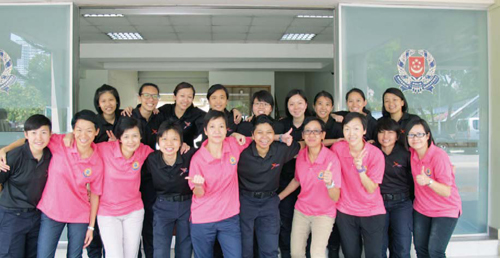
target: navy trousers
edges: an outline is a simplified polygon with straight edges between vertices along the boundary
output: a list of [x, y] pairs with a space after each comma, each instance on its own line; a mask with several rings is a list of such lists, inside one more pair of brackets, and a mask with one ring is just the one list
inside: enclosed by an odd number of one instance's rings
[[61, 234], [66, 225], [68, 229], [67, 235], [68, 237], [67, 258], [78, 258], [82, 257], [84, 241], [87, 230], [88, 223], [70, 223], [58, 222], [50, 218], [42, 213], [41, 218], [41, 223], [37, 248], [38, 258], [49, 258], [54, 257]]
[[40, 219], [41, 213], [37, 210], [30, 211], [18, 210], [10, 210], [0, 207], [0, 257], [20, 257], [33, 258], [37, 256], [37, 244], [40, 227]]
[[428, 217], [414, 210], [413, 218], [414, 222], [414, 242], [417, 255], [420, 258], [437, 258], [446, 257], [445, 251], [450, 240], [459, 218], [441, 217]]
[[214, 223], [191, 224], [191, 236], [195, 258], [213, 258], [213, 247], [216, 239], [219, 241], [225, 258], [241, 258], [242, 254], [241, 245], [242, 245], [241, 240], [240, 221], [239, 215], [234, 216]]
[[390, 257], [393, 258], [410, 258], [410, 254], [412, 238], [413, 224], [413, 206], [411, 200], [408, 198], [404, 198], [396, 201], [383, 201], [386, 209], [386, 215], [384, 231], [384, 241], [382, 249], [382, 257], [387, 258], [387, 250], [389, 247]]

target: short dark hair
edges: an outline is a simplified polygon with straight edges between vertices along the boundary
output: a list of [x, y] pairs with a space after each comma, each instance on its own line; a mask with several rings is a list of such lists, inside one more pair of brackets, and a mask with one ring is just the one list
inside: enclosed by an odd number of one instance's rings
[[40, 114], [36, 114], [31, 116], [25, 121], [24, 126], [24, 131], [26, 132], [39, 129], [40, 128], [43, 126], [48, 126], [50, 131], [52, 130], [52, 125], [50, 119], [43, 115]]
[[258, 125], [267, 123], [268, 124], [273, 128], [273, 132], [274, 130], [274, 123], [272, 119], [267, 115], [263, 114], [258, 116], [254, 119], [253, 125], [254, 125], [252, 130], [252, 134], [254, 133]]
[[163, 134], [170, 130], [174, 130], [180, 137], [180, 141], [182, 145], [183, 141], [183, 128], [181, 124], [180, 120], [174, 118], [170, 118], [160, 124], [157, 135], [157, 143], [159, 143], [159, 139], [163, 136]]
[[270, 104], [272, 109], [274, 108], [274, 99], [272, 95], [269, 91], [265, 90], [261, 90], [256, 92], [255, 92], [252, 97], [252, 105], [254, 104], [255, 100], [262, 101], [267, 103]]
[[174, 95], [176, 96], [178, 92], [179, 91], [183, 89], [191, 89], [193, 92], [193, 98], [196, 92], [195, 89], [193, 85], [187, 82], [180, 82], [175, 88], [173, 92]]
[[212, 110], [210, 110], [208, 111], [204, 118], [203, 128], [206, 129], [207, 129], [208, 123], [212, 120], [217, 119], [222, 117], [224, 119], [226, 127], [227, 127], [228, 123], [228, 120], [224, 112], [219, 111], [210, 109]]
[[426, 134], [429, 134], [428, 145], [429, 148], [431, 145], [431, 143], [435, 143], [434, 142], [430, 128], [428, 124], [424, 119], [421, 118], [415, 119], [410, 120], [410, 121], [406, 127], [409, 130], [405, 130], [405, 135], [407, 139], [410, 131], [414, 126], [418, 125], [422, 125]]
[[147, 82], [147, 83], [142, 84], [140, 88], [139, 89], [139, 93], [138, 91], [139, 96], [142, 94], [143, 88], [149, 86], [154, 87], [157, 91], [159, 95], [160, 91], [159, 88], [156, 84]]
[[[397, 122], [389, 117], [382, 117], [377, 121], [376, 132], [379, 133], [385, 131], [394, 131], [396, 134], [398, 139], [399, 139], [401, 131], [400, 126]], [[378, 137], [374, 137], [376, 138], [375, 141], [380, 144], [380, 142], [378, 142]]]
[[321, 128], [321, 129], [323, 133], [326, 129], [326, 125], [323, 120], [320, 119], [316, 117], [311, 116], [306, 118], [305, 119], [303, 125], [305, 129], [305, 126], [311, 122], [315, 122], [314, 121], [318, 122]]
[[1, 108], [0, 109], [0, 119], [6, 119], [8, 118], [8, 114], [6, 110], [7, 109]]
[[229, 93], [227, 89], [227, 88], [220, 84], [214, 84], [208, 89], [207, 94], [207, 99], [209, 99], [211, 95], [212, 95], [218, 90], [224, 90], [224, 91], [226, 94], [226, 98], [229, 99]]
[[344, 117], [343, 121], [342, 126], [343, 127], [348, 123], [353, 120], [357, 118], [358, 119], [361, 121], [363, 128], [363, 130], [367, 130], [368, 119], [367, 118], [365, 115], [357, 112], [350, 112]]
[[82, 110], [78, 112], [73, 116], [71, 123], [72, 128], [74, 129], [77, 121], [80, 120], [85, 120], [93, 123], [95, 127], [96, 131], [98, 128], [98, 121], [97, 116], [93, 111], [89, 110]]
[[387, 88], [383, 94], [382, 99], [382, 115], [385, 117], [390, 116], [390, 115], [385, 108], [384, 102], [384, 98], [387, 93], [393, 94], [397, 96], [403, 101], [404, 101], [404, 104], [402, 108], [402, 112], [405, 113], [408, 111], [408, 104], [406, 99], [403, 93], [400, 89], [396, 88]]
[[[348, 98], [351, 93], [356, 93], [360, 94], [363, 99], [363, 100], [367, 100], [366, 99], [364, 92], [358, 88], [353, 88], [347, 92], [346, 95], [346, 101], [348, 101]], [[363, 112], [367, 114], [371, 114], [371, 111], [366, 108], [366, 106], [365, 106], [362, 111]]]
[[142, 138], [142, 133], [141, 129], [139, 125], [139, 121], [137, 119], [125, 116], [124, 116], [122, 117], [121, 117], [119, 122], [115, 130], [115, 135], [117, 139], [120, 139], [123, 134], [126, 130], [132, 129], [135, 127], [137, 127], [140, 133], [140, 134]]
[[94, 97], [94, 104], [95, 108], [98, 113], [98, 114], [102, 114], [103, 112], [101, 108], [99, 106], [99, 99], [101, 95], [107, 92], [110, 92], [115, 98], [117, 103], [115, 112], [117, 112], [119, 110], [120, 104], [120, 98], [117, 89], [112, 86], [105, 84], [102, 85], [102, 86], [96, 89]]
[[304, 113], [304, 116], [310, 116], [311, 114], [308, 107], [307, 106], [308, 103], [306, 95], [304, 91], [299, 89], [292, 89], [287, 95], [285, 99], [285, 108], [286, 116], [290, 118], [292, 117], [288, 109], [288, 102], [292, 96], [298, 95], [302, 98], [303, 98], [306, 103], [306, 109]]
[[321, 97], [324, 97], [330, 99], [332, 103], [332, 107], [334, 105], [334, 101], [333, 97], [330, 93], [323, 90], [316, 94], [315, 99], [314, 97], [314, 102], [312, 103], [316, 104], [317, 100]]

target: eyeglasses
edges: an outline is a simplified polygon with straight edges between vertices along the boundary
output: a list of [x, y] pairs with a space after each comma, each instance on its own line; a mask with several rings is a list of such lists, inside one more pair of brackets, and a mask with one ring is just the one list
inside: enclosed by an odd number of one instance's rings
[[320, 130], [304, 130], [303, 133], [305, 135], [311, 135], [311, 134], [315, 135], [319, 135], [324, 131]]
[[254, 101], [253, 106], [260, 107], [266, 107], [270, 106], [270, 104], [266, 102], [255, 102]]
[[143, 93], [140, 95], [147, 99], [152, 98], [156, 100], [159, 99], [160, 95], [156, 94]]
[[422, 138], [428, 134], [426, 133], [421, 133], [411, 134], [411, 133], [406, 136], [410, 139], [416, 138], [414, 137], [418, 138]]

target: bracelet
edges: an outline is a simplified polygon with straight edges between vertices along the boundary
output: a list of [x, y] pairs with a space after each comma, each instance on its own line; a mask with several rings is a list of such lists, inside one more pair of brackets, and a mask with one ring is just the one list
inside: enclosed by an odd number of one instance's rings
[[335, 187], [335, 184], [333, 180], [332, 179], [332, 183], [330, 185], [326, 185], [327, 189], [330, 189]]
[[362, 166], [362, 168], [361, 169], [357, 169], [357, 172], [360, 173], [366, 172], [367, 170], [366, 166]]
[[432, 179], [430, 179], [428, 184], [426, 185], [429, 186], [435, 181]]
[[94, 227], [88, 226], [88, 229], [94, 231], [96, 229]]

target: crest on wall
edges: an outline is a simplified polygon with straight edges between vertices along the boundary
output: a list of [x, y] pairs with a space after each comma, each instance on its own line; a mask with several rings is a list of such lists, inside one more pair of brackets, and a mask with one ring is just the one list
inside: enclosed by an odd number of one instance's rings
[[[394, 81], [399, 84], [402, 91], [410, 90], [414, 93], [421, 93], [425, 91], [428, 91], [432, 93], [435, 86], [439, 81], [439, 77], [435, 75], [436, 69], [436, 62], [432, 55], [426, 50], [417, 50], [410, 49], [403, 52], [400, 56], [397, 64], [398, 74], [394, 76]], [[418, 52], [418, 56], [414, 54]]]
[[15, 82], [17, 78], [13, 75], [11, 75], [12, 70], [13, 68], [13, 64], [10, 57], [4, 50], [0, 49], [0, 73], [1, 71], [0, 78], [0, 92], [3, 91], [7, 93], [9, 92], [10, 86], [11, 85]]

